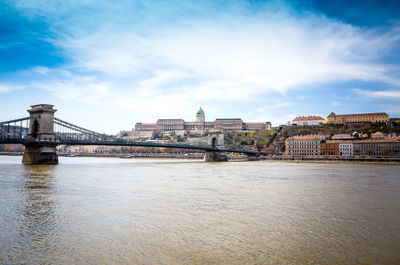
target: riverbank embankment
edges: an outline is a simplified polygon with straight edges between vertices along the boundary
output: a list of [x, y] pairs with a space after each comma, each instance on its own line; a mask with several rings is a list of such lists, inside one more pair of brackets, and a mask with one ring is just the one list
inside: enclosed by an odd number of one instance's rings
[[[291, 161], [301, 163], [313, 162], [340, 163], [375, 163], [396, 164], [400, 164], [400, 157], [341, 157], [333, 156], [331, 157], [327, 156], [305, 157], [292, 157], [276, 155], [277, 156], [261, 156], [254, 160], [283, 161]], [[179, 159], [204, 160], [204, 153], [198, 152], [200, 153], [58, 153], [59, 156], [70, 157], [106, 157], [130, 159], [138, 159], [142, 158], [147, 159]], [[247, 155], [233, 154], [228, 154], [229, 161], [247, 161], [248, 159]], [[0, 155], [18, 156], [22, 156], [24, 152], [0, 152]]]
[[332, 162], [355, 163], [361, 163], [365, 162], [370, 163], [381, 163], [396, 164], [400, 164], [400, 157], [330, 157], [326, 156], [308, 157], [295, 157], [281, 156], [277, 156], [269, 157], [267, 156], [260, 159], [265, 160], [287, 161], [302, 162]]
[[[204, 153], [57, 153], [58, 156], [69, 157], [98, 157], [127, 158], [125, 159], [134, 158], [149, 158], [182, 159], [204, 159]], [[0, 155], [15, 156], [22, 156], [24, 152], [0, 152]]]

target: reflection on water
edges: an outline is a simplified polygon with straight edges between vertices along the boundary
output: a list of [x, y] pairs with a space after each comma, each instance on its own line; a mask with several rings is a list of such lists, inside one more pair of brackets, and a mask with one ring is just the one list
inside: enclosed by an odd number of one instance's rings
[[79, 263], [102, 264], [280, 264], [396, 264], [400, 263], [400, 179], [398, 175], [400, 166], [344, 164], [302, 164], [275, 162], [204, 163], [183, 161], [99, 159], [89, 158], [62, 158], [58, 166], [24, 166], [8, 157], [0, 157], [0, 264], [18, 263], [63, 264]]
[[18, 263], [22, 261], [34, 262], [35, 261], [40, 262], [40, 257], [31, 257], [29, 253], [42, 252], [50, 252], [54, 247], [49, 239], [55, 236], [54, 232], [54, 228], [57, 224], [55, 216], [55, 212], [56, 202], [54, 196], [54, 166], [22, 166], [21, 164], [22, 169], [20, 181], [18, 186], [14, 187], [18, 193], [16, 197], [11, 198], [16, 204], [14, 211], [15, 216], [14, 223], [17, 234], [13, 235], [19, 239], [14, 242], [11, 253], [8, 253], [10, 260]]
[[33, 248], [49, 248], [46, 244], [46, 238], [54, 236], [54, 228], [56, 224], [55, 213], [56, 202], [54, 196], [54, 178], [53, 174], [54, 170], [54, 166], [24, 166], [24, 184], [21, 188], [21, 196], [23, 196], [23, 206], [20, 211], [20, 217], [21, 217], [18, 231], [21, 237], [34, 241], [40, 242], [44, 244], [37, 247], [36, 243], [24, 244], [23, 249], [25, 252], [27, 247], [31, 244]]

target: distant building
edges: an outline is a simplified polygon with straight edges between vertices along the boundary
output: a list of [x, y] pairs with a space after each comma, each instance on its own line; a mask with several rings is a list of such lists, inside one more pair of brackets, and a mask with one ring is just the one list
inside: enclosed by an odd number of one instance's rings
[[302, 126], [319, 125], [323, 123], [324, 123], [325, 120], [320, 116], [299, 116], [292, 120], [291, 124], [293, 125]]
[[237, 130], [235, 131], [243, 130], [244, 124], [244, 122], [239, 118], [231, 118], [233, 119], [228, 118], [225, 118], [221, 119], [216, 119], [214, 123], [214, 128], [217, 129], [226, 131], [230, 131]]
[[390, 118], [389, 121], [392, 125], [399, 125], [400, 123], [400, 118]]
[[389, 120], [389, 115], [385, 113], [372, 113], [354, 114], [350, 114], [336, 115], [333, 111], [327, 118], [327, 123], [332, 124], [356, 123], [377, 122], [387, 123]]
[[246, 124], [245, 122], [243, 126], [244, 130], [250, 131], [267, 130], [271, 130], [271, 123], [269, 122], [247, 122]]
[[354, 151], [354, 155], [369, 156], [400, 156], [400, 138], [385, 138], [381, 139], [372, 139], [366, 140], [354, 141], [353, 145]]
[[132, 131], [125, 131], [123, 130], [119, 132], [116, 136], [116, 137], [121, 138], [128, 138], [132, 137]]
[[352, 156], [354, 155], [353, 148], [353, 143], [351, 142], [340, 142], [339, 145], [339, 155], [342, 156]]
[[336, 134], [332, 136], [331, 139], [334, 140], [353, 140], [354, 138], [354, 136], [350, 134]]
[[324, 141], [326, 142], [321, 142], [321, 155], [339, 155], [339, 142], [341, 141], [329, 140]]
[[[286, 150], [286, 155], [291, 156], [297, 156], [299, 157], [310, 156], [324, 155], [331, 156], [400, 156], [400, 137], [385, 138], [361, 140], [327, 140], [322, 136], [309, 135], [305, 136], [296, 136], [288, 138], [285, 142]], [[321, 150], [318, 152], [318, 147]]]
[[386, 136], [381, 132], [377, 132], [372, 134], [371, 133], [371, 138], [376, 139], [382, 139]]
[[158, 119], [156, 123], [157, 126], [156, 127], [158, 131], [178, 131], [186, 129], [184, 125], [185, 123], [183, 119]]
[[1, 147], [0, 151], [9, 152], [23, 152], [25, 149], [24, 145], [20, 144], [5, 144]]
[[326, 139], [325, 138], [324, 136], [316, 135], [308, 135], [304, 136], [295, 136], [287, 138], [285, 142], [286, 151], [286, 155], [289, 156], [319, 156], [321, 153], [321, 142]]
[[134, 137], [143, 138], [150, 138], [154, 133], [167, 134], [176, 133], [174, 134], [182, 135], [186, 132], [193, 134], [203, 134], [208, 131], [246, 131], [269, 130], [271, 129], [271, 122], [250, 122], [246, 123], [240, 118], [232, 118], [216, 119], [214, 122], [206, 121], [204, 111], [201, 107], [196, 114], [196, 120], [192, 122], [186, 122], [182, 119], [160, 119], [155, 123], [136, 123], [134, 130]]

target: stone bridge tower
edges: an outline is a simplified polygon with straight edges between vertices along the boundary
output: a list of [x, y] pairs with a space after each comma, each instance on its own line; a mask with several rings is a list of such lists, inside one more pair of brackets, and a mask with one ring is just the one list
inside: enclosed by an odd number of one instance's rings
[[[25, 145], [25, 151], [22, 160], [23, 164], [58, 164], [58, 157], [56, 153], [56, 146], [54, 142], [55, 137], [54, 128], [54, 113], [58, 110], [53, 109], [53, 105], [45, 104], [39, 104], [37, 105], [32, 105], [30, 110], [26, 110], [30, 113], [30, 117], [31, 117], [29, 126], [27, 139], [35, 140]], [[43, 143], [38, 140], [47, 140], [49, 143]]]

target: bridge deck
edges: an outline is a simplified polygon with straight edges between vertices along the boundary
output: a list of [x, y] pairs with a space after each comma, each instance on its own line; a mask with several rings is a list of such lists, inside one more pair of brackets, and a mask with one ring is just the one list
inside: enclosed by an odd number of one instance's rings
[[251, 155], [256, 155], [260, 153], [248, 150], [244, 150], [229, 148], [220, 148], [208, 146], [201, 146], [182, 144], [168, 144], [149, 142], [139, 142], [122, 140], [118, 139], [100, 141], [102, 140], [93, 141], [87, 140], [61, 139], [42, 139], [36, 140], [32, 139], [10, 138], [0, 138], [0, 144], [10, 143], [13, 144], [25, 144], [23, 145], [35, 144], [43, 146], [71, 145], [92, 145], [115, 146], [128, 146], [147, 147], [170, 148], [185, 149], [207, 151], [226, 152], [235, 153], [239, 153]]
[[[261, 154], [254, 151], [231, 148], [220, 148], [209, 146], [205, 146], [185, 144], [168, 144], [152, 142], [143, 142], [131, 141], [100, 133], [78, 126], [55, 117], [41, 122], [45, 122], [47, 125], [48, 133], [42, 131], [37, 135], [37, 128], [34, 124], [33, 119], [37, 122], [37, 118], [29, 116], [23, 118], [0, 122], [0, 144], [8, 143], [15, 144], [31, 145], [46, 146], [50, 146], [54, 147], [58, 145], [92, 145], [115, 146], [127, 146], [148, 147], [185, 149], [207, 151], [224, 152], [239, 153], [251, 155]], [[43, 135], [54, 135], [55, 139], [39, 138]], [[48, 106], [52, 108], [52, 104]], [[37, 109], [32, 110], [37, 111]]]

